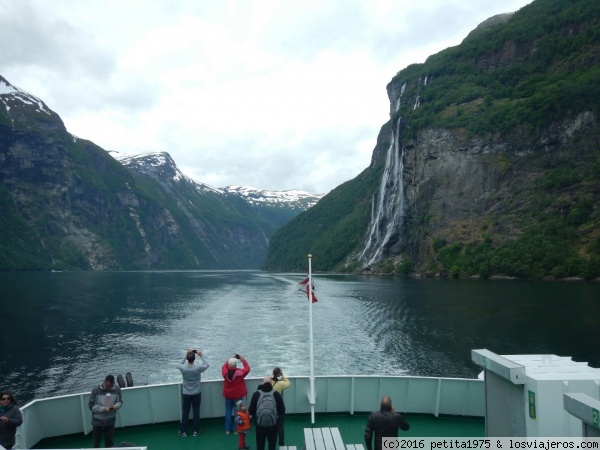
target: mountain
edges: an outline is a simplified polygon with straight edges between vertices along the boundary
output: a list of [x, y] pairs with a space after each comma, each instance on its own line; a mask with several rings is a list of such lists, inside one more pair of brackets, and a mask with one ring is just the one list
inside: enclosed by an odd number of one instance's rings
[[[228, 198], [230, 202], [236, 203], [248, 212], [248, 206], [253, 213], [271, 223], [278, 228], [300, 213], [315, 205], [323, 195], [310, 193], [298, 190], [274, 191], [262, 190], [250, 187], [230, 186], [223, 188], [217, 188], [196, 181], [185, 175], [179, 170], [169, 154], [165, 152], [136, 155], [122, 155], [118, 152], [112, 151], [111, 155], [132, 172], [136, 174], [144, 174], [153, 178], [161, 184], [162, 189], [168, 192], [173, 192], [173, 184], [182, 183], [191, 187], [191, 189], [200, 192], [210, 192], [221, 197]], [[185, 205], [180, 206], [185, 209]]]
[[0, 131], [0, 270], [49, 270], [164, 269], [258, 269], [265, 259], [269, 239], [276, 230], [291, 217], [315, 203], [321, 196], [298, 192], [269, 192], [240, 188], [215, 189], [184, 176], [167, 153], [125, 158], [120, 162], [94, 143], [69, 134], [60, 117], [41, 100], [19, 89], [0, 76]]
[[255, 213], [281, 227], [291, 219], [300, 213], [314, 206], [323, 196], [323, 194], [314, 194], [303, 191], [297, 190], [275, 191], [261, 190], [249, 187], [233, 186], [227, 186], [221, 190], [226, 195], [230, 197], [240, 197], [253, 208]]
[[369, 168], [327, 195], [314, 207], [293, 219], [273, 235], [264, 268], [268, 270], [305, 270], [307, 253], [313, 253], [313, 269], [326, 271], [400, 273], [419, 276], [561, 278], [572, 277], [593, 278], [600, 277], [600, 132], [598, 124], [600, 95], [600, 4], [596, 0], [536, 0], [514, 13], [492, 17], [472, 31], [461, 44], [429, 57], [423, 64], [413, 64], [400, 71], [387, 86], [391, 118], [380, 130]]

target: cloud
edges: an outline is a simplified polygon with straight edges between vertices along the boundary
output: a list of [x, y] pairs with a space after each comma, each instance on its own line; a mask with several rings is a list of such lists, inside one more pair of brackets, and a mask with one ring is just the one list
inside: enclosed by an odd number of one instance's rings
[[431, 0], [427, 3], [413, 0], [339, 0], [323, 1], [259, 0], [206, 2], [202, 1], [130, 0], [0, 0], [0, 40], [11, 43], [0, 48], [0, 73], [11, 82], [42, 99], [63, 118], [68, 130], [107, 149], [130, 153], [168, 151], [183, 171], [197, 180], [220, 187], [232, 184], [268, 189], [301, 189], [324, 193], [357, 175], [369, 165], [380, 127], [390, 118], [386, 85], [399, 70], [449, 46], [456, 45], [480, 22], [495, 14], [517, 9], [529, 1]]
[[[236, 135], [225, 144], [221, 142], [200, 143], [197, 152], [202, 153], [202, 160], [208, 164], [202, 167], [194, 163], [194, 156], [190, 154], [183, 158], [180, 164], [182, 170], [195, 178], [216, 186], [223, 186], [219, 181], [221, 177], [234, 175], [237, 184], [261, 188], [270, 187], [275, 179], [280, 183], [284, 179], [288, 190], [293, 188], [322, 193], [319, 187], [330, 185], [331, 177], [342, 180], [337, 185], [356, 176], [370, 162], [372, 130], [353, 127], [334, 131], [327, 129], [319, 132], [301, 133], [290, 132], [284, 140], [277, 132], [270, 137], [249, 135], [245, 140]], [[227, 174], [215, 172], [213, 167], [226, 167]], [[356, 167], [357, 158], [368, 162], [362, 167]], [[367, 147], [355, 145], [358, 142], [368, 142]]]
[[114, 69], [114, 60], [110, 53], [98, 46], [91, 35], [87, 34], [64, 19], [47, 15], [34, 8], [31, 2], [24, 0], [17, 1], [3, 0], [0, 3], [0, 40], [4, 43], [0, 48], [0, 58], [2, 62], [3, 68], [18, 67], [25, 67], [57, 71], [76, 76], [84, 76], [96, 79], [106, 79]]

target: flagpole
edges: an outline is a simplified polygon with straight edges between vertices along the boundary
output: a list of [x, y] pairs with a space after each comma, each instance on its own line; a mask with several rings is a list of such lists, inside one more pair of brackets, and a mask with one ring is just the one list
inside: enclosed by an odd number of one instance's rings
[[308, 293], [309, 315], [309, 335], [310, 357], [310, 394], [309, 401], [311, 409], [311, 424], [315, 424], [315, 410], [314, 412], [315, 404], [314, 379], [314, 362], [313, 339], [312, 301], [312, 274], [311, 263], [312, 255], [308, 253]]

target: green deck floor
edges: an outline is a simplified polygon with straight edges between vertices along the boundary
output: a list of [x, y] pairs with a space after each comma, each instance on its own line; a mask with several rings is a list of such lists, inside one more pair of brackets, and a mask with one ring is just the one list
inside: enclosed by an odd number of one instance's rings
[[[202, 431], [200, 436], [182, 438], [177, 435], [179, 424], [175, 422], [163, 424], [121, 429], [117, 429], [115, 435], [115, 443], [130, 442], [138, 446], [147, 446], [149, 450], [197, 449], [224, 450], [237, 450], [237, 435], [228, 435], [224, 433], [223, 418], [202, 420]], [[435, 417], [430, 415], [407, 415], [406, 417], [411, 426], [409, 432], [400, 432], [402, 437], [429, 437], [433, 436], [464, 437], [484, 437], [484, 418]], [[316, 415], [314, 427], [338, 427], [345, 444], [362, 443], [367, 414], [343, 415], [329, 415]], [[303, 428], [311, 427], [310, 415], [286, 415], [286, 445], [296, 445], [299, 450], [304, 443]], [[34, 449], [78, 449], [92, 447], [91, 432], [88, 436], [79, 435], [43, 440]], [[254, 430], [247, 435], [247, 444], [252, 449], [256, 448]]]

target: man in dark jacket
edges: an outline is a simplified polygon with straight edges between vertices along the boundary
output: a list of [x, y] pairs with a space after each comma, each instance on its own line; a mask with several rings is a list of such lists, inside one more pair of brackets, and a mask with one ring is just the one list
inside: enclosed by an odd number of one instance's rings
[[15, 444], [15, 440], [16, 430], [23, 422], [22, 414], [13, 395], [8, 391], [3, 391], [0, 396], [0, 445], [7, 449], [12, 449]]
[[398, 428], [407, 431], [410, 427], [404, 418], [400, 413], [396, 413], [392, 406], [392, 402], [390, 398], [386, 396], [382, 398], [379, 411], [375, 411], [370, 414], [368, 418], [365, 430], [365, 439], [367, 450], [373, 450], [372, 443], [373, 432], [375, 435], [375, 450], [382, 450], [382, 438], [386, 437], [390, 437], [394, 438], [398, 436]]
[[117, 410], [122, 406], [121, 389], [114, 384], [114, 375], [107, 375], [105, 379], [100, 385], [93, 388], [89, 399], [88, 406], [92, 413], [93, 439], [93, 447], [96, 448], [100, 447], [101, 436], [104, 432], [105, 448], [113, 447], [113, 443]]
[[[275, 417], [272, 426], [263, 426], [259, 425], [259, 415], [260, 411], [259, 402], [259, 398], [272, 395], [275, 402], [277, 416], [285, 414], [285, 407], [283, 398], [279, 392], [273, 390], [270, 377], [266, 375], [263, 379], [262, 384], [258, 386], [258, 390], [252, 396], [249, 409], [249, 414], [254, 418], [256, 426], [256, 438], [257, 450], [264, 450], [265, 445], [265, 441], [268, 441], [268, 450], [276, 450], [277, 434], [277, 417]], [[261, 403], [266, 403], [270, 400], [262, 398]]]

